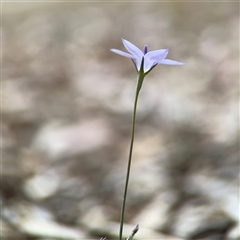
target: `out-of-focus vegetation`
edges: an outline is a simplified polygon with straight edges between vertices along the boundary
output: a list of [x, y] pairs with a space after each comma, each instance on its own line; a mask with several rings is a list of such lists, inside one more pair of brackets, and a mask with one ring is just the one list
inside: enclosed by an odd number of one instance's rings
[[140, 223], [140, 229], [135, 238], [144, 239], [182, 239], [239, 240], [239, 161], [238, 150], [239, 52], [239, 3], [229, 2], [64, 2], [2, 2], [2, 117], [1, 200], [3, 208], [1, 216], [2, 238], [7, 240], [50, 239], [99, 239], [102, 235], [110, 239], [116, 238], [118, 232], [120, 211], [131, 129], [131, 116], [137, 75], [131, 61], [120, 57], [109, 51], [110, 48], [124, 49], [121, 42], [121, 36], [142, 48], [147, 43], [149, 51], [161, 48], [169, 48], [169, 59], [187, 62], [186, 66], [181, 67], [158, 65], [145, 79], [139, 102], [131, 178], [127, 204], [125, 235], [129, 235], [134, 225]]

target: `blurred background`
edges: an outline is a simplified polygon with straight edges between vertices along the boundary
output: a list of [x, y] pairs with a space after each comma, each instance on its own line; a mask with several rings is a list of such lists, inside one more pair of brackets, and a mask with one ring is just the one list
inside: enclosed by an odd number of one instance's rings
[[192, 240], [196, 239], [215, 240], [240, 240], [239, 213], [239, 176], [238, 133], [239, 129], [238, 114], [239, 88], [239, 2], [233, 2], [82, 2], [4, 2], [2, 5], [2, 114], [1, 201], [2, 205], [1, 222], [1, 239], [12, 240], [100, 239], [103, 235], [109, 239], [117, 239], [130, 140], [131, 119], [137, 74], [132, 61], [110, 52], [110, 48], [124, 49], [121, 38], [129, 40], [141, 49], [147, 43], [149, 51], [164, 48], [170, 49], [167, 58], [187, 63], [186, 67], [159, 65], [145, 78], [138, 105], [135, 142], [125, 221], [124, 236], [128, 236], [136, 223], [141, 225], [135, 239]]

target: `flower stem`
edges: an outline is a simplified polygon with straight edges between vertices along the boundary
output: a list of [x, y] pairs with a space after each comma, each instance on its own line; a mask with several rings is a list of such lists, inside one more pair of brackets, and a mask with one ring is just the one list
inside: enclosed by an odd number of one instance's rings
[[139, 73], [138, 78], [136, 92], [135, 96], [133, 114], [132, 119], [132, 123], [131, 138], [129, 154], [127, 170], [126, 177], [124, 192], [123, 199], [122, 207], [121, 211], [120, 226], [119, 236], [119, 240], [122, 240], [123, 227], [124, 219], [125, 209], [127, 194], [129, 180], [131, 164], [132, 154], [134, 140], [135, 128], [136, 113], [138, 98], [142, 84], [143, 81], [145, 76], [144, 74]]

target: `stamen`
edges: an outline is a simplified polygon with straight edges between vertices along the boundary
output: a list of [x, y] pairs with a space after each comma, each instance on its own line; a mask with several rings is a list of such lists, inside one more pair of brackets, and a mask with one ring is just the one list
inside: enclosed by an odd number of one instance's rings
[[143, 50], [144, 54], [144, 56], [147, 52], [147, 45], [144, 46], [144, 52]]

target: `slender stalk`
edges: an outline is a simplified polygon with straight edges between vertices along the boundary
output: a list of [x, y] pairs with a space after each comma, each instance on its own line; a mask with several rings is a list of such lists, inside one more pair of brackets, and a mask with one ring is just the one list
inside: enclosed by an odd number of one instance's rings
[[136, 92], [135, 96], [133, 114], [132, 119], [132, 123], [131, 138], [129, 154], [127, 170], [126, 177], [124, 192], [122, 205], [120, 223], [119, 240], [122, 240], [123, 227], [125, 210], [126, 200], [127, 196], [128, 186], [130, 173], [132, 154], [134, 140], [135, 128], [136, 113], [138, 98], [142, 84], [143, 81], [145, 76], [144, 74], [139, 73], [138, 78]]

